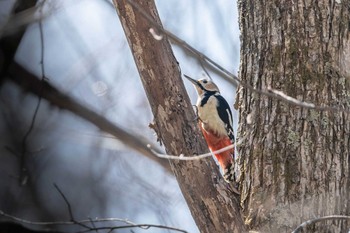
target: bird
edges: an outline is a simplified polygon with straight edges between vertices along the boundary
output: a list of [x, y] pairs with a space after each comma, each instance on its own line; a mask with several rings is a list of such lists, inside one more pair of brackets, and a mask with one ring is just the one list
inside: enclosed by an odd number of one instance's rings
[[223, 177], [226, 182], [230, 183], [235, 181], [234, 160], [235, 149], [234, 148], [218, 153], [214, 152], [231, 145], [234, 145], [235, 141], [234, 133], [232, 124], [233, 122], [232, 113], [228, 103], [220, 93], [218, 86], [212, 81], [208, 79], [203, 79], [195, 80], [186, 75], [184, 75], [195, 87], [198, 97], [196, 105], [197, 115], [199, 123], [199, 126], [210, 150], [216, 158], [223, 172]]

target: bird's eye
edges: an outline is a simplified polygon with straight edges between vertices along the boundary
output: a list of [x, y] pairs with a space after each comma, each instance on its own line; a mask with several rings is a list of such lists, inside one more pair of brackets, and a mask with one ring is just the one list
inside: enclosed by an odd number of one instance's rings
[[207, 80], [203, 80], [203, 83], [206, 84], [207, 82]]

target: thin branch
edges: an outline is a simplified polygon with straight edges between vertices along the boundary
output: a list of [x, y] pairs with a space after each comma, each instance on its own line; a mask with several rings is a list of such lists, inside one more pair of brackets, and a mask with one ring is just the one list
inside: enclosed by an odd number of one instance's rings
[[184, 160], [182, 161], [199, 160], [208, 157], [212, 156], [214, 154], [220, 153], [231, 149], [234, 148], [234, 145], [230, 145], [215, 151], [198, 155], [194, 155], [186, 156], [182, 154], [178, 155], [171, 155], [158, 153], [155, 151], [153, 151], [150, 145], [147, 145], [148, 149], [149, 147], [155, 155], [160, 158], [175, 160]]
[[93, 220], [91, 219], [93, 218], [89, 218], [90, 222], [94, 229], [95, 227], [96, 231], [95, 229], [96, 233], [99, 233], [99, 229], [97, 229], [95, 224]]
[[116, 226], [106, 227], [95, 227], [87, 229], [80, 232], [87, 232], [99, 230], [110, 230], [112, 231], [116, 229], [135, 228], [135, 227], [147, 230], [148, 229], [153, 228], [166, 229], [175, 231], [179, 232], [188, 233], [187, 231], [178, 228], [155, 224], [137, 224], [126, 219], [117, 218], [89, 219], [78, 221], [68, 221], [46, 222], [39, 222], [31, 221], [19, 218], [8, 214], [0, 210], [0, 216], [3, 216], [8, 218], [16, 222], [24, 224], [42, 226], [65, 225], [75, 225], [79, 224], [80, 225], [85, 223], [94, 222], [92, 223], [105, 222], [122, 222], [129, 225]]
[[199, 60], [201, 66], [207, 76], [210, 80], [214, 80], [210, 77], [212, 76], [210, 74], [203, 63], [203, 61], [201, 60]]
[[294, 98], [289, 96], [282, 92], [274, 89], [268, 88], [269, 91], [279, 96], [289, 102], [302, 107], [307, 108], [314, 108], [316, 107], [315, 104], [311, 103], [305, 102], [300, 101]]
[[[110, 227], [98, 227], [99, 230], [110, 230], [111, 233], [114, 230], [118, 229], [135, 228], [140, 228], [146, 230], [150, 229], [151, 228], [165, 229], [180, 232], [185, 233], [189, 233], [188, 231], [173, 227], [165, 226], [166, 225], [150, 224], [137, 224], [133, 225], [129, 225]], [[80, 233], [83, 233], [91, 231], [96, 229], [92, 229], [90, 230], [80, 231]]]
[[58, 184], [53, 183], [55, 184], [53, 184], [56, 190], [57, 190], [64, 200], [67, 206], [70, 217], [70, 220], [73, 220], [74, 218], [70, 203], [69, 202], [65, 195], [64, 194], [57, 185]]
[[[40, 6], [33, 6], [33, 7], [27, 9], [11, 16], [8, 20], [7, 24], [2, 28], [0, 30], [0, 35], [5, 36], [6, 36], [15, 32], [22, 29], [28, 25], [32, 23], [39, 22], [44, 18], [46, 18], [52, 12], [47, 12], [44, 16], [41, 12], [38, 16], [37, 11], [38, 7], [40, 8]], [[42, 11], [41, 8], [40, 11]]]
[[[57, 13], [65, 8], [65, 4], [60, 4], [62, 5], [57, 4], [53, 5], [52, 3], [53, 1], [42, 0], [40, 4], [36, 5], [21, 11], [9, 17], [5, 26], [0, 29], [0, 38], [8, 36], [22, 30], [27, 26], [38, 22], [51, 16], [55, 13]], [[49, 7], [46, 7], [45, 12], [37, 14], [38, 9], [45, 1]], [[76, 0], [72, 2], [70, 6], [74, 4], [78, 4], [84, 0]], [[30, 1], [28, 0], [24, 1], [21, 1], [26, 3]]]
[[[41, 226], [60, 225], [76, 225], [76, 222], [70, 221], [61, 221], [47, 222], [43, 222], [31, 221], [19, 218], [8, 214], [0, 210], [0, 216], [3, 216], [8, 218], [12, 220], [23, 224], [36, 225]], [[95, 218], [97, 219], [93, 219], [94, 223], [105, 222], [122, 222], [128, 224], [134, 224], [134, 223], [126, 219], [116, 218]], [[91, 219], [86, 219], [88, 220], [83, 220], [77, 222], [79, 223], [87, 223], [91, 222]]]
[[[97, 113], [91, 109], [81, 104], [67, 95], [63, 93], [54, 87], [45, 80], [43, 81], [38, 80], [34, 75], [29, 72], [20, 65], [14, 62], [9, 69], [8, 73], [11, 80], [19, 85], [25, 90], [37, 95], [41, 95], [45, 99], [52, 104], [57, 107], [71, 112], [91, 123], [103, 131], [112, 135], [126, 145], [160, 164], [172, 175], [172, 172], [168, 161], [160, 159], [154, 155], [154, 153], [146, 146], [152, 143], [142, 137], [130, 133], [108, 120], [103, 116]], [[41, 93], [42, 87], [44, 91]], [[156, 149], [152, 147], [154, 152]]]
[[331, 216], [326, 216], [317, 218], [310, 220], [304, 222], [295, 229], [292, 233], [298, 233], [306, 227], [312, 224], [314, 224], [318, 222], [329, 220], [345, 220], [349, 221], [350, 220], [350, 216], [340, 215], [329, 215]]
[[319, 106], [312, 103], [309, 103], [298, 100], [285, 94], [277, 93], [270, 90], [272, 89], [257, 89], [255, 88], [247, 82], [243, 81], [213, 60], [193, 47], [183, 40], [164, 28], [156, 22], [154, 20], [150, 15], [139, 6], [139, 4], [132, 0], [126, 0], [129, 4], [135, 8], [148, 22], [160, 32], [167, 36], [171, 40], [178, 45], [183, 49], [188, 52], [194, 57], [199, 60], [200, 63], [207, 65], [210, 70], [218, 74], [225, 80], [235, 86], [239, 85], [250, 90], [251, 91], [261, 95], [283, 101], [288, 104], [314, 110], [324, 111], [343, 112], [350, 113], [350, 109], [344, 107], [336, 106]]
[[70, 220], [76, 224], [83, 227], [84, 228], [88, 229], [89, 230], [93, 229], [92, 228], [82, 223], [79, 223], [81, 222], [75, 220], [72, 209], [70, 203], [64, 194], [57, 185], [58, 184], [54, 184], [54, 186], [59, 193], [61, 195], [65, 202], [67, 206], [70, 217]]
[[[16, 72], [17, 75], [11, 75], [11, 80], [22, 86], [26, 90], [28, 90], [37, 95], [41, 93], [42, 86], [44, 86], [44, 91], [42, 94], [42, 98], [46, 99], [52, 104], [60, 108], [70, 111], [95, 125], [97, 127], [113, 136], [128, 146], [154, 160], [157, 158], [162, 158], [175, 160], [196, 160], [205, 158], [211, 156], [213, 153], [207, 153], [199, 155], [193, 155], [189, 156], [179, 155], [179, 156], [163, 154], [156, 150], [149, 141], [138, 136], [132, 134], [124, 130], [97, 113], [76, 101], [49, 84], [46, 80], [41, 81], [29, 73], [15, 62], [10, 70], [12, 72]], [[229, 146], [213, 152], [214, 153], [219, 153], [233, 148], [233, 144]], [[166, 164], [167, 166], [163, 165], [170, 170], [169, 163], [165, 160], [156, 160], [162, 164]]]
[[[28, 175], [26, 166], [26, 164], [27, 142], [28, 138], [32, 131], [34, 127], [36, 119], [42, 99], [41, 94], [39, 94], [38, 97], [38, 101], [34, 111], [32, 119], [29, 127], [22, 140], [22, 151], [20, 159], [20, 178], [19, 180], [21, 185], [25, 185], [28, 179]], [[39, 27], [40, 36], [41, 50], [41, 58], [40, 62], [41, 66], [41, 80], [42, 82], [45, 78], [44, 57], [45, 50], [44, 43], [44, 37], [42, 21], [42, 13], [44, 4], [44, 0], [40, 3], [39, 10], [40, 14]], [[42, 93], [43, 90], [41, 88], [40, 92]]]
[[237, 86], [238, 82], [234, 80], [240, 80], [235, 75], [231, 73], [213, 60], [199, 51], [177, 36], [171, 32], [165, 29], [160, 25], [156, 22], [155, 23], [154, 19], [135, 2], [131, 0], [126, 0], [129, 4], [133, 6], [146, 20], [160, 32], [161, 32], [174, 42], [187, 51], [200, 61], [207, 65], [210, 69], [216, 73], [220, 74], [225, 80], [231, 83], [235, 86]]

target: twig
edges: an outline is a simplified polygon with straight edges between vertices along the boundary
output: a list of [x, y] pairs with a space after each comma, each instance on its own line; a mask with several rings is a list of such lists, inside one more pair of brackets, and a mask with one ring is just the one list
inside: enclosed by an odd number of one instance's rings
[[[43, 82], [39, 80], [20, 65], [14, 62], [10, 68], [8, 74], [11, 79], [25, 90], [37, 95], [40, 95], [50, 103], [57, 107], [71, 112], [91, 123], [101, 130], [112, 135], [123, 143], [149, 158], [159, 163], [172, 175], [172, 171], [168, 162], [157, 157], [153, 153], [146, 145], [151, 143], [143, 137], [138, 136], [128, 132], [123, 129], [96, 112], [63, 93], [51, 85], [45, 80]], [[46, 91], [41, 92], [42, 87]]]
[[158, 157], [167, 159], [176, 160], [182, 160], [186, 161], [195, 160], [199, 160], [208, 157], [212, 156], [212, 154], [215, 154], [223, 152], [231, 149], [234, 148], [234, 145], [230, 145], [215, 151], [198, 155], [194, 155], [186, 156], [182, 154], [178, 155], [180, 156], [175, 155], [171, 155], [158, 153], [152, 150], [151, 146], [149, 145], [146, 146], [151, 149], [154, 154]]
[[[20, 159], [20, 178], [19, 180], [21, 185], [25, 185], [27, 181], [28, 177], [26, 165], [27, 140], [32, 131], [34, 127], [37, 115], [41, 102], [42, 98], [40, 93], [38, 96], [38, 100], [30, 125], [22, 140], [22, 151]], [[39, 10], [40, 14], [39, 27], [40, 36], [41, 50], [41, 58], [40, 62], [41, 66], [41, 80], [42, 82], [45, 78], [44, 57], [44, 36], [42, 22], [42, 12], [45, 0], [40, 3]], [[39, 90], [42, 94], [43, 89]]]
[[8, 218], [16, 222], [24, 224], [34, 225], [41, 226], [64, 225], [74, 225], [87, 223], [92, 222], [96, 223], [101, 222], [122, 222], [128, 224], [128, 225], [119, 226], [105, 227], [96, 227], [87, 229], [81, 232], [87, 232], [99, 230], [111, 230], [127, 228], [133, 228], [135, 227], [143, 229], [155, 228], [166, 229], [176, 231], [178, 232], [189, 233], [186, 231], [178, 228], [155, 224], [137, 224], [130, 221], [126, 219], [116, 218], [90, 219], [79, 221], [68, 221], [46, 222], [39, 222], [31, 221], [19, 218], [8, 214], [0, 210], [0, 216], [3, 216]]
[[301, 232], [301, 230], [308, 226], [312, 224], [314, 224], [318, 222], [329, 220], [350, 220], [350, 216], [340, 215], [329, 215], [331, 216], [326, 216], [317, 218], [310, 220], [304, 222], [295, 229], [292, 233], [297, 233]]
[[[150, 229], [151, 228], [165, 229], [175, 231], [184, 233], [188, 233], [188, 231], [173, 227], [165, 226], [166, 225], [150, 224], [136, 224], [132, 225], [128, 225], [111, 227], [98, 227], [99, 230], [111, 230], [108, 232], [112, 232], [114, 230], [118, 229], [135, 228], [140, 228], [146, 230]], [[78, 233], [83, 233], [91, 231], [96, 229], [93, 229], [89, 230], [81, 231]]]
[[211, 81], [212, 79], [209, 72], [208, 71], [203, 63], [203, 61], [201, 60], [199, 60], [201, 66], [207, 76]]
[[54, 183], [54, 186], [59, 193], [61, 195], [65, 202], [68, 208], [68, 211], [70, 216], [70, 220], [76, 224], [83, 227], [84, 228], [85, 228], [90, 230], [94, 228], [92, 228], [80, 222], [75, 220], [72, 209], [70, 203], [64, 194], [57, 185], [57, 184]]
[[64, 200], [67, 206], [70, 217], [70, 220], [73, 220], [74, 218], [70, 203], [69, 202], [65, 195], [64, 194], [57, 185], [58, 184], [53, 183], [55, 184], [53, 184], [56, 190], [57, 190]]
[[48, 11], [50, 12], [45, 13], [45, 15], [42, 14], [42, 10], [40, 8], [40, 13], [38, 16], [37, 12], [37, 8], [40, 7], [38, 8], [42, 7], [40, 5], [36, 6], [34, 6], [9, 17], [7, 24], [2, 28], [0, 28], [0, 35], [2, 36], [6, 36], [13, 33], [18, 30], [19, 30], [32, 23], [40, 22], [43, 18], [45, 18], [51, 14], [52, 12]]
[[[123, 143], [152, 159], [161, 158], [183, 160], [196, 160], [211, 156], [211, 153], [207, 153], [202, 155], [196, 155], [184, 157], [183, 155], [178, 156], [172, 155], [168, 156], [161, 153], [152, 147], [150, 142], [145, 139], [139, 137], [128, 132], [114, 124], [101, 115], [86, 107], [76, 101], [49, 84], [45, 80], [42, 82], [22, 68], [22, 67], [15, 63], [14, 63], [10, 70], [10, 71], [14, 70], [21, 75], [10, 75], [11, 80], [21, 85], [25, 86], [25, 89], [30, 91], [38, 96], [43, 85], [45, 90], [42, 94], [42, 98], [46, 99], [52, 104], [58, 107], [72, 112], [95, 125], [95, 126], [112, 135]], [[170, 168], [167, 161], [157, 160], [157, 161], [165, 166], [170, 173]], [[215, 153], [219, 153], [233, 148], [233, 145], [214, 152]]]
[[238, 85], [238, 82], [234, 80], [240, 80], [235, 75], [231, 73], [213, 60], [199, 51], [177, 36], [171, 32], [165, 29], [160, 25], [156, 22], [154, 20], [148, 13], [139, 6], [139, 4], [131, 0], [126, 0], [129, 4], [133, 6], [146, 20], [160, 32], [161, 32], [174, 42], [187, 51], [200, 61], [207, 65], [210, 69], [219, 74], [226, 80], [236, 86]]
[[285, 99], [285, 101], [287, 101], [296, 105], [306, 108], [314, 108], [316, 107], [315, 104], [311, 103], [305, 102], [300, 101], [294, 98], [289, 96], [282, 92], [274, 89], [268, 88], [268, 92], [269, 91], [280, 97]]
[[[8, 218], [14, 221], [25, 224], [42, 226], [59, 225], [75, 225], [76, 223], [77, 222], [70, 221], [59, 221], [47, 222], [43, 222], [31, 221], [19, 218], [8, 214], [0, 210], [0, 216], [3, 216]], [[126, 219], [116, 218], [100, 218], [102, 219], [97, 218], [92, 220], [96, 223], [101, 222], [122, 222], [128, 224], [134, 224], [134, 223]], [[78, 223], [87, 223], [91, 222], [91, 219], [87, 219], [89, 220], [84, 220], [78, 221]]]
[[139, 6], [139, 4], [132, 0], [126, 0], [129, 4], [135, 8], [148, 22], [160, 32], [161, 32], [178, 45], [183, 49], [189, 52], [202, 64], [204, 63], [206, 65], [213, 71], [221, 76], [221, 77], [235, 86], [239, 85], [261, 95], [283, 101], [288, 104], [314, 110], [324, 111], [343, 112], [350, 113], [350, 109], [342, 107], [328, 106], [319, 106], [311, 103], [307, 103], [296, 99], [285, 94], [280, 94], [283, 92], [276, 93], [268, 89], [257, 89], [255, 88], [247, 82], [243, 81], [213, 60], [193, 47], [183, 40], [164, 28], [156, 22], [154, 20], [150, 15]]
[[95, 227], [96, 230], [94, 230], [98, 233], [99, 231], [98, 230], [100, 230], [96, 228], [96, 226], [93, 220], [91, 219], [93, 218], [89, 218], [90, 222], [94, 229]]

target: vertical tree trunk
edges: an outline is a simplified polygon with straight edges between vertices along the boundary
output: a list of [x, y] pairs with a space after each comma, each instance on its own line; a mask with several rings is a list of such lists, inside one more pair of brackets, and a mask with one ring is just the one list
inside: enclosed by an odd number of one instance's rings
[[[152, 16], [157, 23], [161, 25], [157, 11], [153, 1], [137, 1], [141, 8], [137, 9], [128, 4], [126, 0], [113, 0], [131, 49], [155, 119], [155, 128], [166, 149], [168, 154], [182, 154], [189, 155], [202, 153], [209, 150], [195, 122], [195, 116], [190, 101], [183, 84], [177, 62], [174, 57], [167, 37], [157, 42], [148, 31], [152, 26], [140, 13], [140, 9]], [[171, 165], [183, 194], [200, 231], [209, 233], [218, 232], [245, 232], [244, 226], [236, 199], [228, 190], [221, 179], [216, 165], [211, 158], [205, 160], [195, 161], [170, 161]]]
[[[238, 134], [243, 141], [238, 149], [241, 159], [241, 184], [242, 192], [241, 200], [243, 204], [246, 221], [250, 228], [268, 232], [288, 232], [305, 220], [331, 214], [343, 214], [350, 215], [350, 181], [349, 177], [350, 141], [350, 117], [348, 113], [316, 111], [288, 105], [283, 102], [257, 95], [246, 89], [239, 89], [238, 100], [240, 118]], [[339, 0], [303, 0], [261, 1], [245, 0], [239, 2], [241, 37], [241, 55], [240, 78], [259, 89], [273, 88], [279, 90], [292, 97], [319, 105], [341, 106], [350, 109], [350, 41], [349, 37], [350, 17], [349, 1]], [[350, 226], [348, 221], [328, 221], [324, 223], [319, 223], [307, 232], [347, 232]]]

